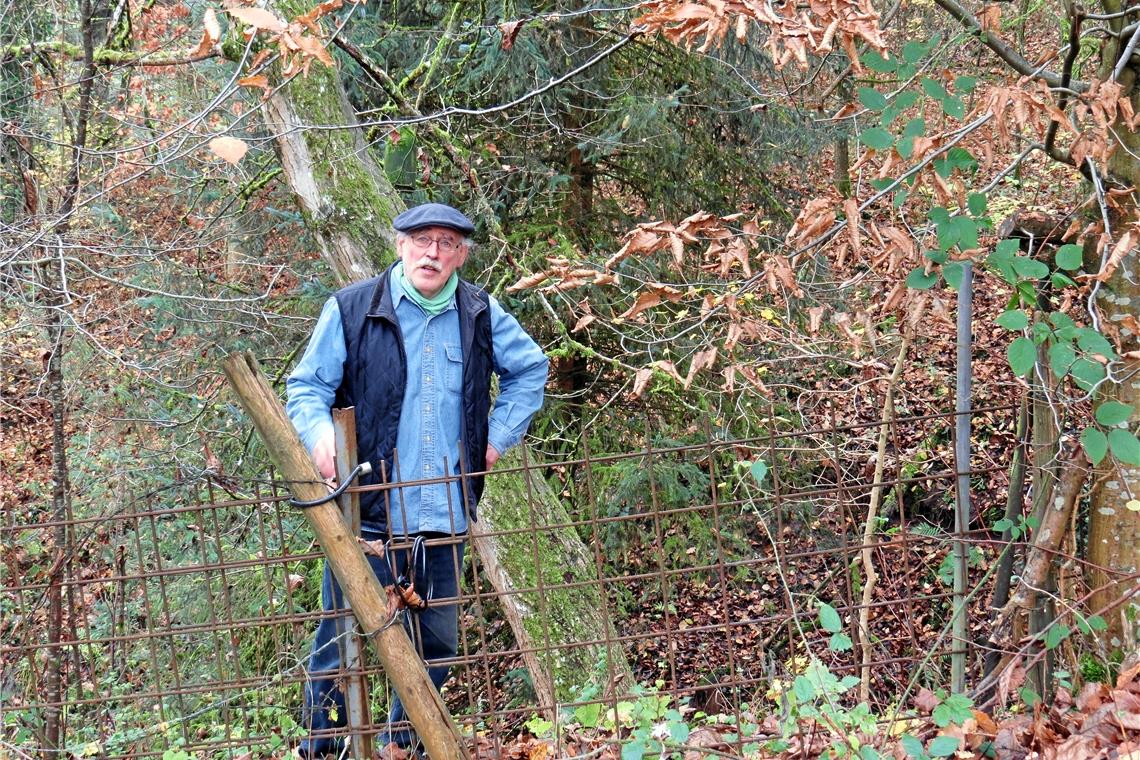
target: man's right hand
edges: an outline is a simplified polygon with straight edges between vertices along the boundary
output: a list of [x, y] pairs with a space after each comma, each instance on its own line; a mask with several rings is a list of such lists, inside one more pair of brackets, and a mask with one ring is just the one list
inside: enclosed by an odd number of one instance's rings
[[322, 437], [315, 445], [312, 452], [312, 457], [322, 477], [327, 480], [335, 479], [335, 467], [334, 463], [335, 447], [335, 438], [333, 433], [329, 432], [326, 436]]

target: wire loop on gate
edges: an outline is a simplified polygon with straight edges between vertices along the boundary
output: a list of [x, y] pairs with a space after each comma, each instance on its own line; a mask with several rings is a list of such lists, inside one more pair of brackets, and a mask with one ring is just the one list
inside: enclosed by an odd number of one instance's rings
[[357, 465], [349, 474], [347, 478], [331, 492], [323, 497], [311, 500], [301, 500], [294, 497], [289, 498], [289, 503], [293, 506], [302, 509], [312, 508], [329, 502], [339, 498], [358, 476], [372, 473], [372, 465], [368, 462], [364, 462]]
[[415, 590], [415, 579], [418, 573], [426, 574], [427, 565], [426, 548], [423, 536], [416, 536], [413, 542], [409, 559], [406, 568], [407, 574], [398, 574], [390, 551], [386, 552], [389, 559], [392, 576], [395, 580], [395, 589], [405, 607], [415, 612], [420, 612], [427, 608], [428, 602], [432, 595], [431, 581], [424, 597]]

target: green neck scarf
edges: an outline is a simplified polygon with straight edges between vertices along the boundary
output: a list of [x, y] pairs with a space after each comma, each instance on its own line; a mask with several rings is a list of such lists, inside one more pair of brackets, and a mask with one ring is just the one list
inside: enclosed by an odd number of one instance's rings
[[449, 305], [456, 290], [459, 278], [457, 273], [453, 272], [444, 286], [434, 297], [429, 298], [420, 293], [406, 276], [402, 260], [396, 265], [393, 275], [407, 296], [420, 306], [429, 315], [434, 316], [445, 310]]

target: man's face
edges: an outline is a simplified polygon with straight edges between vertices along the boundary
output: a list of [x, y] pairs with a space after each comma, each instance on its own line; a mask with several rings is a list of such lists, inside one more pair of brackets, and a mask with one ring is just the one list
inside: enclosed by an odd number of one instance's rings
[[417, 229], [404, 236], [399, 236], [397, 246], [399, 255], [404, 265], [406, 277], [423, 296], [430, 298], [438, 294], [455, 270], [464, 263], [468, 250], [461, 233], [446, 227], [426, 227]]

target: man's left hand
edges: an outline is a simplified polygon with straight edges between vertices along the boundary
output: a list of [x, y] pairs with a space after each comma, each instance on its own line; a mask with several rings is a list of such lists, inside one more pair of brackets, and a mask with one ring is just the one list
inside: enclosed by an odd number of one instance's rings
[[486, 449], [486, 453], [485, 457], [486, 461], [486, 469], [488, 470], [492, 469], [500, 457], [500, 453], [492, 446], [488, 444]]

